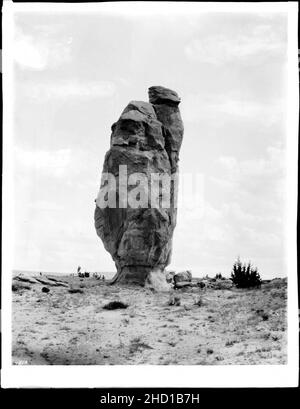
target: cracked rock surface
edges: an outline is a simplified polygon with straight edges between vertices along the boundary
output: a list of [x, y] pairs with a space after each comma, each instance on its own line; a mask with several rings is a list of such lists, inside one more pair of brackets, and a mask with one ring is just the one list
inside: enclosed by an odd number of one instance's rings
[[[159, 86], [149, 87], [149, 103], [141, 101], [131, 101], [125, 108], [117, 122], [112, 125], [112, 129], [110, 149], [105, 156], [102, 175], [109, 173], [113, 175], [116, 181], [116, 185], [109, 185], [109, 193], [115, 193], [116, 201], [116, 208], [99, 206], [98, 199], [94, 215], [96, 232], [103, 242], [105, 248], [111, 255], [116, 265], [117, 271], [114, 281], [119, 282], [136, 284], [155, 283], [155, 286], [163, 288], [167, 286], [165, 272], [165, 268], [170, 262], [171, 257], [173, 232], [176, 224], [176, 184], [170, 183], [165, 191], [170, 198], [170, 206], [163, 206], [162, 201], [162, 192], [155, 183], [151, 183], [151, 174], [157, 174], [161, 179], [165, 176], [174, 177], [178, 169], [179, 152], [183, 136], [183, 125], [179, 109], [180, 99], [175, 91]], [[120, 186], [124, 186], [124, 178], [119, 175], [121, 165], [126, 170], [128, 181], [128, 192], [125, 198], [123, 189], [120, 193]], [[146, 198], [147, 206], [137, 207], [130, 202], [129, 196], [139, 199]], [[154, 207], [151, 201], [151, 192], [158, 192], [159, 204]], [[107, 191], [107, 184], [102, 180], [99, 194]], [[137, 174], [149, 182], [143, 183], [137, 182], [135, 176]]]

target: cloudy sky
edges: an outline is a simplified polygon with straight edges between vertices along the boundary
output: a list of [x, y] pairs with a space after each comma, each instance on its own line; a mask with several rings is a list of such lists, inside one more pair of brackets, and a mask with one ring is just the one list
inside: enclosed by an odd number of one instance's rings
[[228, 275], [234, 260], [238, 256], [257, 265], [263, 277], [285, 276], [284, 238], [286, 110], [287, 18], [286, 13], [210, 13], [175, 15], [168, 13], [135, 16], [105, 13], [20, 13], [15, 14], [14, 71], [14, 148], [15, 230], [14, 265], [15, 269], [74, 272], [79, 264], [88, 271], [114, 271], [114, 264], [95, 233], [93, 221], [94, 201], [97, 195], [105, 152], [109, 149], [110, 127], [130, 100], [147, 100], [147, 87], [154, 85], [162, 85], [176, 90], [182, 98], [181, 109], [185, 132], [180, 159], [181, 173], [201, 174], [204, 185], [204, 205], [179, 209], [174, 239], [172, 269], [190, 268], [196, 275], [221, 273]]

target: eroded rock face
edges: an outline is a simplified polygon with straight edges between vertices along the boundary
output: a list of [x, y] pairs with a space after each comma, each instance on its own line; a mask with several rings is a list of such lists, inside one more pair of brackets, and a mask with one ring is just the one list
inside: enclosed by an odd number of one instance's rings
[[190, 271], [188, 270], [180, 272], [179, 272], [175, 274], [173, 280], [174, 278], [174, 283], [176, 284], [180, 282], [191, 282], [192, 280], [192, 275]]
[[[149, 97], [150, 103], [139, 101], [131, 101], [124, 110], [119, 119], [112, 127], [111, 146], [105, 157], [103, 169], [101, 186], [96, 203], [95, 216], [95, 227], [98, 235], [102, 240], [106, 249], [111, 255], [116, 265], [117, 271], [115, 281], [129, 283], [142, 284], [154, 282], [157, 287], [159, 281], [163, 287], [166, 282], [165, 267], [170, 263], [173, 233], [176, 223], [176, 184], [172, 183], [165, 185], [164, 191], [170, 198], [170, 206], [166, 206], [162, 199], [162, 191], [153, 181], [153, 174], [171, 179], [177, 172], [179, 153], [183, 135], [183, 125], [178, 107], [180, 100], [177, 93], [166, 88], [157, 86], [149, 88]], [[115, 207], [113, 198], [105, 208], [102, 200], [115, 197]], [[154, 193], [159, 200], [155, 202], [152, 197]], [[108, 172], [112, 176], [113, 182], [107, 177]]]

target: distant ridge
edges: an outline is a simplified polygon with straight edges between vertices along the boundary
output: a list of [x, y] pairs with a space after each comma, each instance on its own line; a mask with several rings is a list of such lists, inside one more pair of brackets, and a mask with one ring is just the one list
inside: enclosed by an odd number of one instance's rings
[[[55, 272], [49, 271], [35, 270], [29, 270], [13, 269], [12, 271], [12, 275], [14, 276], [20, 274], [27, 276], [35, 276], [40, 274], [41, 273], [44, 275], [66, 275], [77, 274], [76, 270], [73, 272]], [[111, 278], [115, 275], [115, 272], [99, 271], [89, 271], [91, 274], [96, 273], [100, 274], [104, 274], [106, 278], [110, 279]]]

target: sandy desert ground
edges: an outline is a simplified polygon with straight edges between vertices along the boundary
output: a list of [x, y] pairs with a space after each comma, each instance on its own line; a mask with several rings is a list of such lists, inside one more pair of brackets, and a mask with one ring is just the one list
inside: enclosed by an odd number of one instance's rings
[[[188, 288], [167, 293], [157, 293], [149, 289], [126, 286], [110, 285], [94, 278], [82, 278], [58, 275], [32, 277], [21, 276], [23, 281], [13, 279], [13, 334], [12, 355], [14, 364], [22, 365], [114, 365], [119, 364], [204, 365], [253, 364], [286, 364], [286, 313], [287, 283], [286, 279], [276, 279], [262, 285], [260, 289], [245, 290], [233, 288], [224, 288], [222, 280], [210, 280], [206, 288]], [[128, 304], [127, 308], [107, 310], [102, 307], [109, 302], [117, 300]], [[180, 298], [180, 305], [168, 305], [174, 295]], [[43, 286], [49, 289], [47, 293], [42, 291]], [[69, 289], [76, 289], [70, 294]]]

